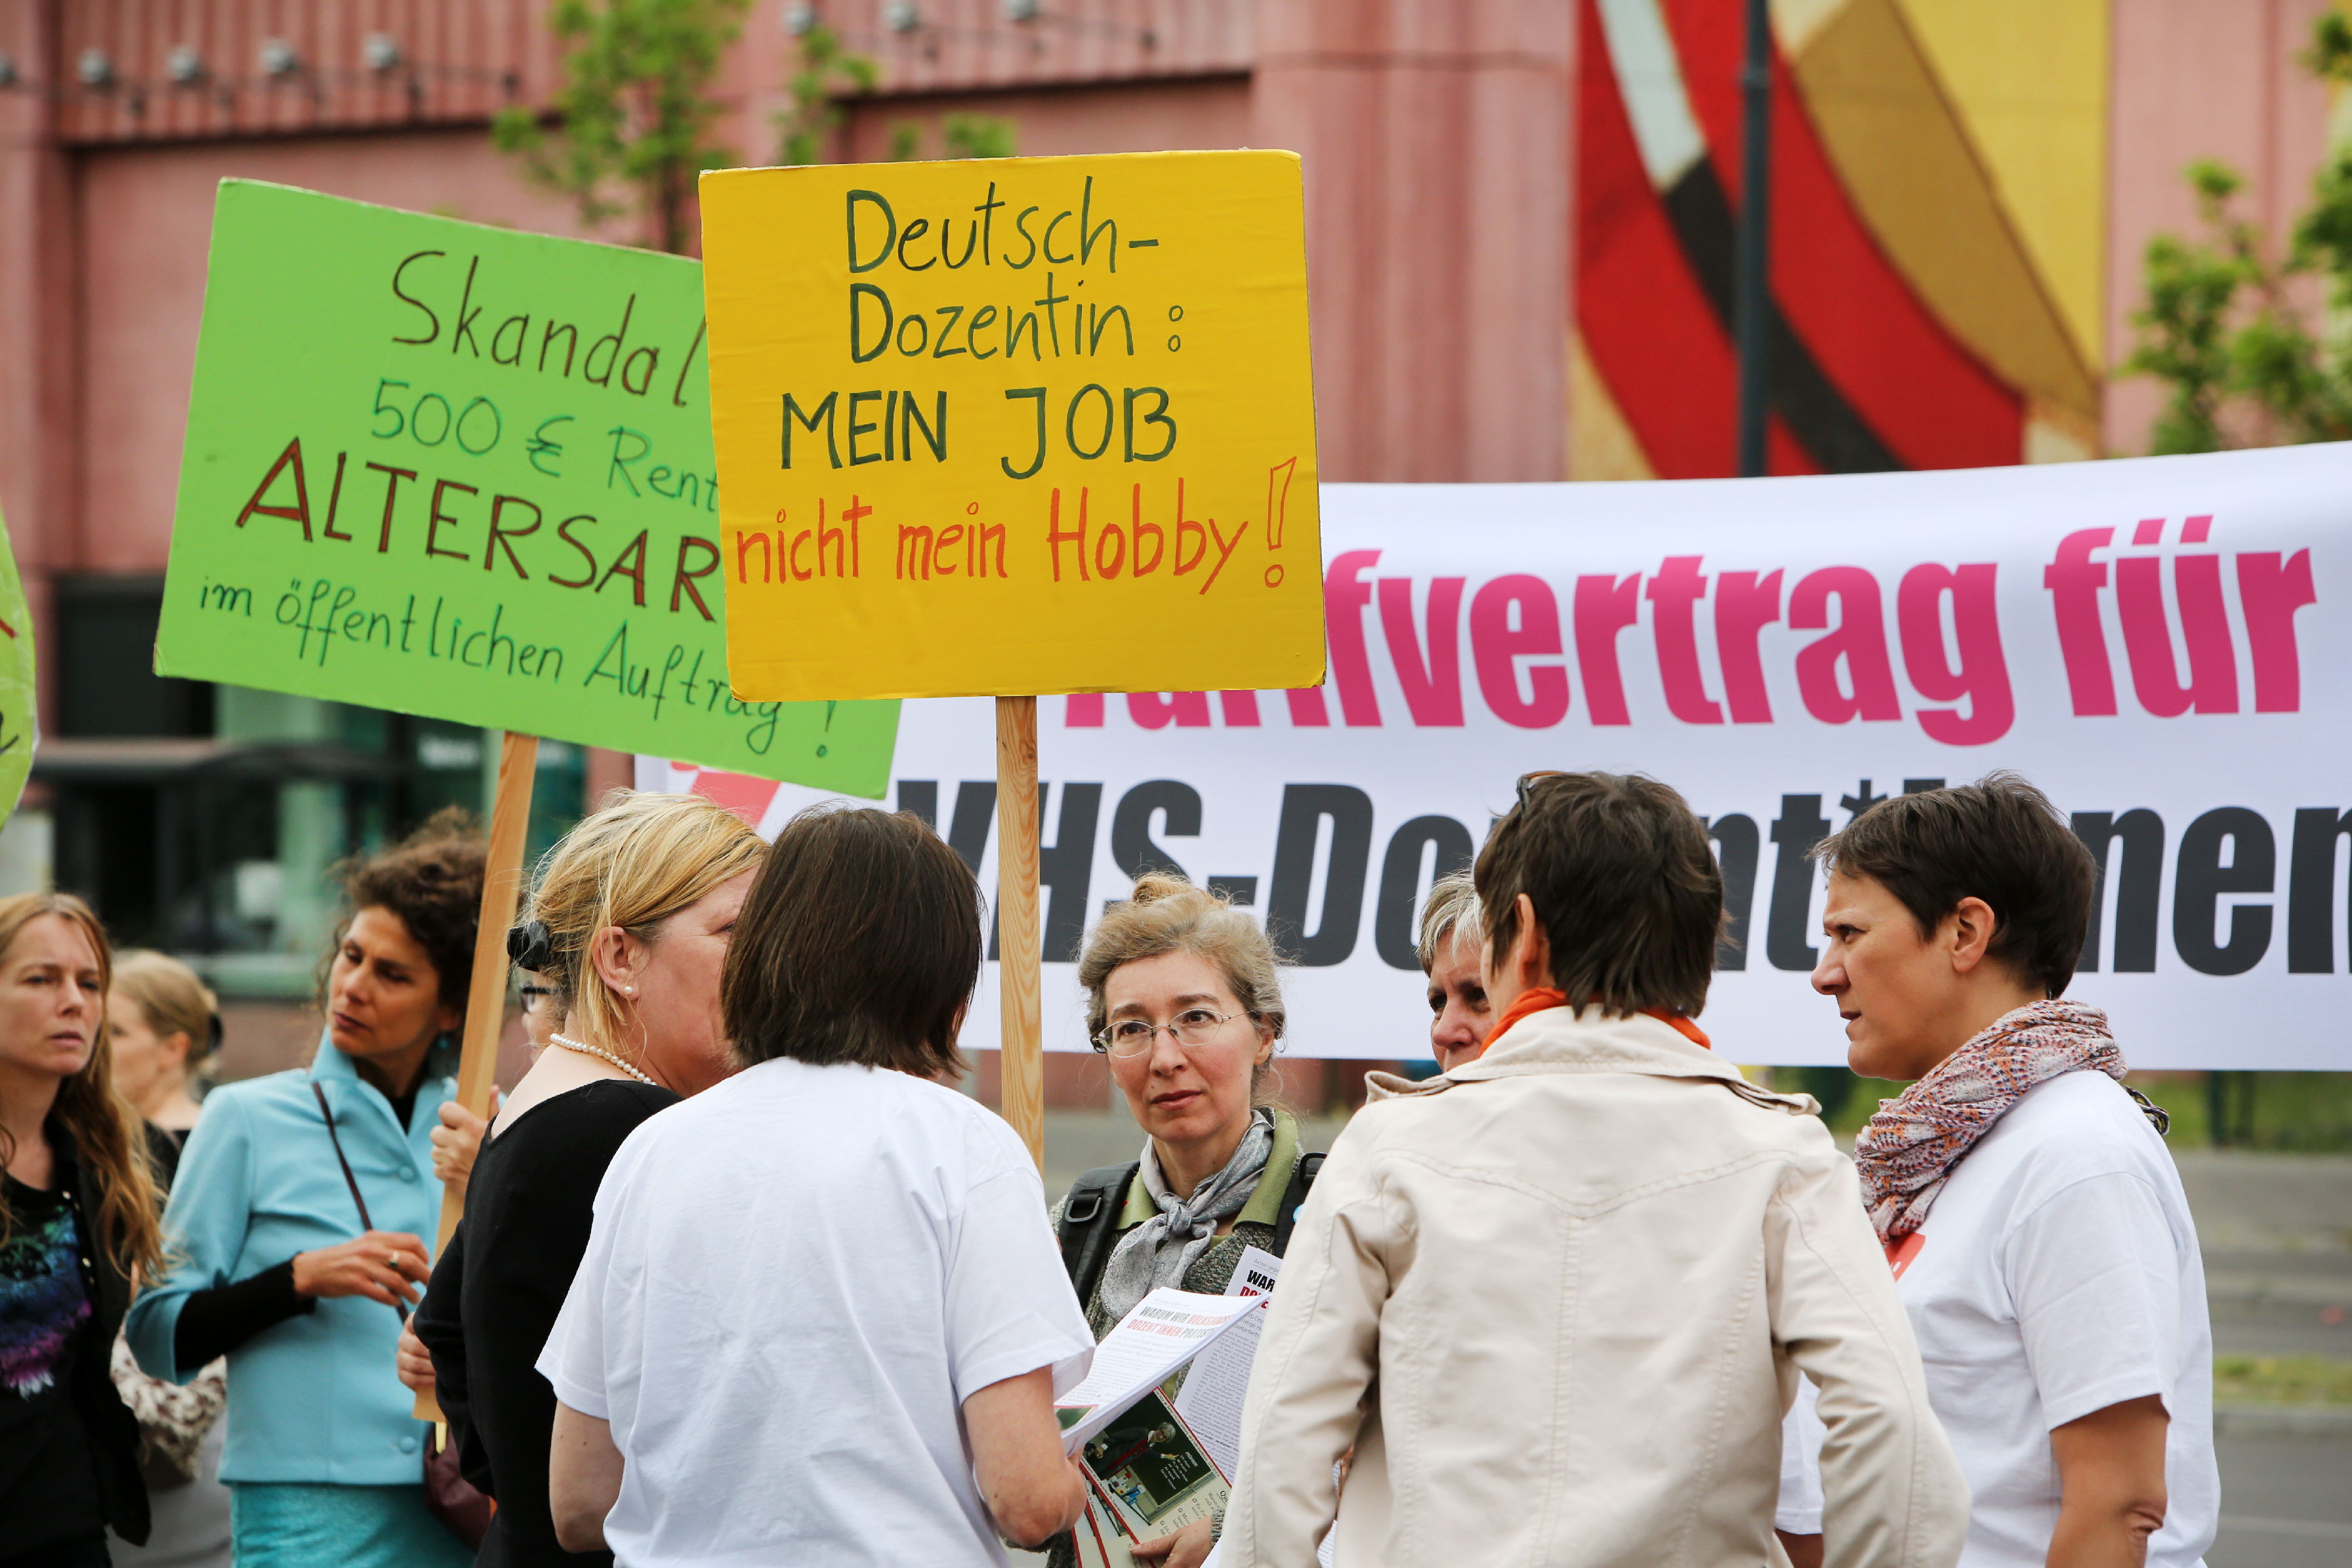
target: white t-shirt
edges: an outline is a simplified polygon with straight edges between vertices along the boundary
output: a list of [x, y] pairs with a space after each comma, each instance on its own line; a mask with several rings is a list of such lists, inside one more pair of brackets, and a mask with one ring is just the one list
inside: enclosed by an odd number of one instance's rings
[[1002, 1564], [1005, 1560], [973, 1478], [960, 1405], [978, 1389], [1050, 1364], [1057, 1393], [1082, 1377], [1095, 1345], [1049, 1230], [1040, 1175], [1007, 1124], [959, 1092], [894, 1070], [768, 1061], [646, 1121], [620, 1149], [597, 1194], [593, 1237], [538, 1367], [572, 1408], [606, 1420], [627, 1468], [605, 1537], [624, 1565]]
[[[2034, 1088], [1968, 1152], [1936, 1200], [1896, 1281], [1922, 1356], [1928, 1394], [1974, 1496], [1960, 1568], [2043, 1568], [2060, 1506], [2059, 1479], [2048, 1436], [2052, 1429], [2123, 1401], [2157, 1394], [2168, 1412], [2166, 1523], [2150, 1542], [2147, 1568], [2196, 1568], [2216, 1534], [2220, 1497], [2211, 1425], [2211, 1342], [2200, 1247], [2179, 1178], [2164, 1143], [2121, 1086], [2100, 1071], [2068, 1072]], [[1783, 1481], [1783, 1510], [1801, 1500], [1804, 1481]]]
[[1809, 1379], [1799, 1376], [1796, 1394], [1783, 1423], [1780, 1498], [1776, 1508], [1775, 1529], [1792, 1535], [1822, 1534], [1824, 1500], [1819, 1464], [1821, 1449], [1826, 1437], [1826, 1426], [1818, 1413], [1818, 1390]]

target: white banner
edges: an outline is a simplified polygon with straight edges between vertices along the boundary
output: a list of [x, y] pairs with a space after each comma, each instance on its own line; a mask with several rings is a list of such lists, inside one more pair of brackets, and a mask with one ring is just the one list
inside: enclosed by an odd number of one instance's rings
[[[2128, 1059], [2140, 1068], [2350, 1068], [2352, 897], [2352, 446], [2325, 446], [2200, 457], [1930, 473], [1643, 484], [1324, 487], [1330, 679], [1315, 690], [1055, 698], [1040, 702], [1048, 1048], [1085, 1049], [1073, 960], [1085, 928], [1146, 864], [1171, 863], [1260, 912], [1297, 965], [1286, 974], [1293, 1054], [1360, 1058], [1426, 1057], [1426, 1010], [1412, 942], [1419, 902], [1434, 874], [1467, 858], [1527, 770], [1644, 771], [1679, 788], [1716, 835], [1733, 933], [1703, 1021], [1723, 1053], [1744, 1063], [1839, 1064], [1845, 1047], [1833, 1007], [1811, 990], [1822, 880], [1804, 852], [1878, 796], [2013, 768], [2045, 788], [2103, 862], [2102, 900], [2073, 996], [2109, 1009]], [[929, 818], [994, 887], [992, 705], [963, 700], [906, 704], [889, 803]], [[718, 794], [775, 827], [815, 794], [641, 761], [641, 783]], [[965, 1036], [974, 1048], [996, 1043], [992, 964]]]

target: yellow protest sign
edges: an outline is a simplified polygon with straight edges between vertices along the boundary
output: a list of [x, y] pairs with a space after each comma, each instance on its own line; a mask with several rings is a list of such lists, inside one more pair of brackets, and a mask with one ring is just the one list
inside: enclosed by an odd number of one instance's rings
[[730, 683], [745, 700], [1292, 687], [1318, 683], [1325, 662], [1299, 160], [1286, 152], [1163, 153], [729, 171], [702, 177], [706, 290]]

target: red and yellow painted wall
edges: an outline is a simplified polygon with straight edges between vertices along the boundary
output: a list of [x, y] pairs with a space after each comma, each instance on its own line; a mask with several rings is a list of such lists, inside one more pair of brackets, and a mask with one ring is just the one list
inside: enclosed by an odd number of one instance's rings
[[[2110, 0], [1774, 0], [1770, 209], [1770, 471], [1783, 473], [1965, 467], [2098, 456], [2108, 331]], [[1742, 0], [1579, 0], [1575, 293], [1570, 356], [1570, 469], [1574, 479], [1685, 478], [1733, 473], [1737, 369], [1730, 314], [1742, 160]]]

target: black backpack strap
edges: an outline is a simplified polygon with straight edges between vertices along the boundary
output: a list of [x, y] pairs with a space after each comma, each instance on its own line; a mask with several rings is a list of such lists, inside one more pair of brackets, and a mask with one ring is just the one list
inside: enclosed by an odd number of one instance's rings
[[1326, 1157], [1325, 1153], [1318, 1152], [1300, 1154], [1297, 1163], [1276, 1221], [1274, 1252], [1277, 1257], [1284, 1256], [1296, 1224], [1299, 1208], [1306, 1199]]
[[1066, 1201], [1057, 1234], [1066, 1268], [1081, 1304], [1089, 1303], [1113, 1246], [1126, 1196], [1140, 1167], [1139, 1160], [1123, 1165], [1097, 1168], [1085, 1173], [1072, 1184]]

